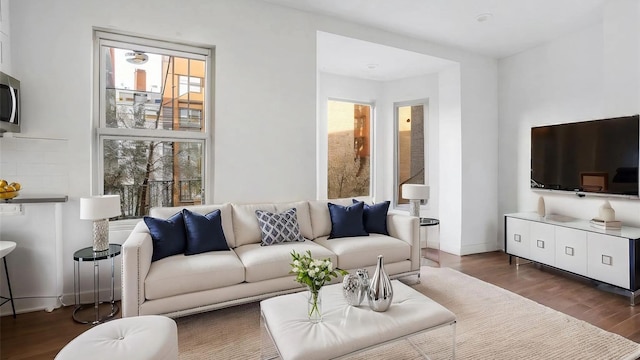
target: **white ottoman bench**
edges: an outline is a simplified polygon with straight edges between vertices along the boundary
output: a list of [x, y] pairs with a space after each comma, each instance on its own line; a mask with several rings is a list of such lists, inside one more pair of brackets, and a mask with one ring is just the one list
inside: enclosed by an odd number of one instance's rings
[[307, 292], [279, 296], [261, 301], [261, 322], [263, 347], [262, 352], [262, 359], [280, 358], [284, 360], [322, 360], [340, 358], [348, 356], [399, 340], [406, 339], [426, 360], [429, 356], [413, 344], [410, 338], [418, 334], [447, 326], [452, 329], [451, 346], [451, 358], [455, 360], [455, 334], [456, 316], [446, 308], [399, 281], [393, 279], [392, 284], [394, 292], [392, 306], [385, 312], [375, 312], [369, 308], [365, 301], [360, 307], [353, 307], [347, 304], [342, 293], [342, 284], [336, 284], [323, 287], [322, 292], [323, 321], [316, 324], [310, 323], [306, 315], [307, 307]]
[[113, 320], [96, 326], [84, 332], [67, 344], [56, 356], [56, 360], [82, 359], [103, 360], [128, 359], [145, 360], [149, 359], [160, 360], [169, 359], [173, 360], [178, 359], [177, 325], [174, 320], [163, 316], [150, 315], [150, 316], [131, 317]]

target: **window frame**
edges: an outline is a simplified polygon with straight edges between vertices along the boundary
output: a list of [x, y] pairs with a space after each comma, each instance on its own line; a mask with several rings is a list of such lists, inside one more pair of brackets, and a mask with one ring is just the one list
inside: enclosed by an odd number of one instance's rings
[[[212, 192], [213, 186], [213, 133], [212, 129], [214, 109], [214, 74], [215, 48], [211, 45], [180, 43], [169, 40], [147, 37], [143, 35], [131, 34], [93, 27], [93, 103], [91, 149], [91, 167], [92, 171], [91, 182], [91, 194], [104, 194], [104, 139], [133, 140], [151, 140], [181, 142], [196, 142], [202, 144], [202, 204], [211, 203], [213, 196]], [[204, 94], [205, 108], [202, 112], [204, 130], [199, 132], [162, 129], [136, 129], [110, 128], [106, 127], [106, 114], [104, 101], [106, 94], [106, 74], [102, 69], [103, 64], [102, 46], [123, 48], [134, 44], [136, 50], [160, 53], [180, 57], [188, 56], [193, 59], [205, 61]], [[125, 222], [137, 223], [138, 219], [126, 219], [119, 222]]]
[[[394, 119], [393, 123], [394, 129], [394, 139], [393, 178], [393, 208], [398, 210], [409, 211], [409, 204], [399, 204], [399, 183], [398, 179], [399, 175], [399, 134], [399, 124], [398, 109], [401, 107], [423, 105], [423, 116], [424, 160], [424, 183], [429, 185], [429, 143], [428, 139], [429, 129], [429, 98], [423, 98], [421, 99], [410, 100], [393, 103]], [[421, 207], [422, 209], [425, 203], [421, 202]]]
[[350, 103], [356, 105], [366, 105], [370, 107], [370, 114], [369, 137], [370, 141], [369, 148], [370, 157], [369, 166], [369, 192], [366, 196], [370, 198], [374, 198], [376, 181], [375, 177], [376, 163], [376, 146], [374, 145], [376, 142], [375, 134], [376, 122], [376, 103], [370, 100], [368, 101], [345, 98], [333, 97], [327, 97], [325, 101], [325, 110], [326, 116], [324, 120], [324, 141], [325, 147], [323, 155], [325, 160], [325, 165], [323, 170], [319, 175], [323, 176], [325, 182], [319, 181], [318, 185], [323, 187], [319, 189], [319, 198], [324, 198], [328, 199], [328, 188], [329, 148], [328, 139], [329, 133], [328, 129], [329, 115], [329, 102], [333, 101]]

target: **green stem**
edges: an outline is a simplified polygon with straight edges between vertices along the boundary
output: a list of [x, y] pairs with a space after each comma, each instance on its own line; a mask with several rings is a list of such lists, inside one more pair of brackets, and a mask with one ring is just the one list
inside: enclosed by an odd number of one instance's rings
[[310, 310], [309, 311], [309, 317], [313, 317], [312, 316], [315, 312], [318, 316], [319, 318], [320, 312], [318, 306], [318, 302], [319, 290], [316, 291], [310, 290], [311, 291], [312, 299], [312, 306]]

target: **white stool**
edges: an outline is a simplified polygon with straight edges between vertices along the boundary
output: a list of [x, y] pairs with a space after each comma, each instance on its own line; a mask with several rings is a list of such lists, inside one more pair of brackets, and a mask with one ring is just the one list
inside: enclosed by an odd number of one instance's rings
[[150, 315], [146, 316], [131, 317], [112, 320], [96, 326], [79, 335], [64, 347], [56, 356], [55, 360], [80, 359], [105, 360], [123, 359], [150, 360], [178, 360], [178, 349], [177, 326], [174, 320], [164, 316]]
[[15, 320], [16, 316], [14, 301], [12, 293], [10, 281], [7, 265], [6, 256], [13, 251], [16, 247], [16, 243], [9, 241], [0, 241], [0, 258], [2, 258], [4, 263], [6, 277], [9, 293], [9, 297], [0, 296], [0, 300], [1, 298], [3, 300], [0, 306], [4, 304], [10, 300], [12, 308], [13, 313], [13, 317]]

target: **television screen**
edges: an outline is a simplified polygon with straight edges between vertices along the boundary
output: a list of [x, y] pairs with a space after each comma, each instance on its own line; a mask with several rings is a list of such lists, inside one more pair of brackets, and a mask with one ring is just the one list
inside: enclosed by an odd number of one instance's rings
[[612, 194], [638, 197], [638, 182], [640, 118], [637, 114], [633, 116], [536, 127], [531, 128], [531, 188], [579, 192]]

